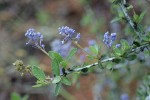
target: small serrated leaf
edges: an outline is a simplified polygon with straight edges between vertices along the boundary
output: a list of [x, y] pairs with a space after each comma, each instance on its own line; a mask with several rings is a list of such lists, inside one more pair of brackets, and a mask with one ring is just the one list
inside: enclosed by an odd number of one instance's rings
[[46, 77], [44, 71], [38, 67], [34, 66], [32, 68], [32, 72], [35, 77], [39, 80], [44, 81]]
[[55, 89], [55, 96], [57, 96], [60, 92], [62, 83], [61, 85], [61, 83], [57, 83]]
[[98, 46], [96, 45], [92, 45], [94, 46], [89, 46], [90, 51], [94, 54], [97, 55], [98, 53]]
[[68, 61], [74, 56], [77, 51], [77, 48], [73, 48], [69, 53], [66, 58], [67, 62]]
[[113, 50], [115, 55], [118, 56], [124, 55], [123, 54], [124, 52], [119, 48], [117, 48], [114, 46], [113, 45]]
[[127, 56], [126, 59], [130, 61], [134, 60], [134, 58], [135, 60], [137, 56], [135, 54], [131, 54]]
[[59, 53], [52, 51], [50, 51], [48, 52], [51, 59], [57, 59], [58, 62], [60, 62], [64, 59], [62, 57]]
[[137, 22], [139, 17], [134, 11], [133, 20], [134, 18], [134, 22]]
[[143, 19], [146, 13], [146, 11], [143, 11], [139, 16], [138, 21], [137, 19], [137, 23], [140, 23]]
[[71, 81], [68, 79], [70, 78], [64, 77], [61, 79], [61, 82], [65, 84], [65, 85], [69, 85], [70, 86], [71, 85]]
[[126, 40], [123, 39], [119, 42], [121, 42], [121, 48], [123, 52], [130, 49], [130, 45], [129, 44]]
[[54, 74], [54, 75], [59, 76], [60, 74], [60, 67], [59, 69], [60, 62], [64, 61], [63, 60], [62, 56], [58, 54], [58, 53], [53, 51], [49, 51], [49, 55], [51, 59], [52, 69], [52, 70]]
[[59, 76], [60, 74], [59, 62], [55, 59], [52, 59], [51, 63], [52, 67], [52, 72], [53, 70], [54, 75]]
[[68, 67], [67, 66], [67, 61], [63, 60], [65, 61], [60, 62], [60, 66], [62, 66], [64, 68]]

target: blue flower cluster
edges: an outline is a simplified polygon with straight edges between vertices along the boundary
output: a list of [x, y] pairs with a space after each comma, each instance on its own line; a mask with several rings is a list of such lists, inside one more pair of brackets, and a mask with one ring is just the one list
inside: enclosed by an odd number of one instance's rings
[[43, 39], [43, 35], [39, 32], [36, 32], [35, 29], [31, 28], [27, 30], [25, 34], [25, 36], [30, 40], [25, 44], [29, 45], [33, 45], [31, 46], [39, 48], [40, 46], [43, 50], [45, 45], [43, 44], [42, 43]]
[[111, 47], [113, 43], [116, 39], [116, 33], [111, 33], [111, 35], [109, 35], [109, 32], [107, 32], [104, 34], [104, 38], [103, 41], [107, 47]]
[[70, 40], [79, 41], [80, 37], [80, 33], [76, 33], [75, 30], [66, 26], [61, 26], [63, 27], [59, 27], [59, 34], [63, 35], [61, 36], [65, 36], [65, 37], [62, 42], [62, 44], [63, 44], [68, 41]]

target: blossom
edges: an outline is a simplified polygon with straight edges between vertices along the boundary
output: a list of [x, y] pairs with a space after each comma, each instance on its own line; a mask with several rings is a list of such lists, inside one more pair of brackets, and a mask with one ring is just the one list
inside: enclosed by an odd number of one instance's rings
[[60, 35], [65, 36], [62, 42], [62, 44], [63, 44], [68, 41], [70, 40], [79, 41], [80, 37], [80, 33], [76, 33], [75, 30], [66, 26], [61, 26], [63, 27], [59, 27], [59, 34], [62, 34]]
[[39, 47], [37, 48], [42, 47], [43, 50], [44, 48], [44, 44], [42, 44], [43, 39], [43, 35], [39, 32], [36, 32], [35, 29], [31, 28], [30, 28], [26, 31], [25, 36], [30, 40], [25, 44], [30, 45], [32, 45], [34, 47]]
[[111, 47], [113, 43], [116, 39], [116, 33], [111, 33], [109, 36], [109, 32], [106, 32], [104, 35], [104, 39], [103, 40], [104, 44], [108, 47]]

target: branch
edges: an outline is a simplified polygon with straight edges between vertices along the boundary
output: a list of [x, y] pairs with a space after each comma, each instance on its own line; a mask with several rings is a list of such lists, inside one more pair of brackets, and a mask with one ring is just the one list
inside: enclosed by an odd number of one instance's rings
[[[135, 33], [136, 33], [140, 40], [141, 41], [142, 41], [141, 36], [142, 34], [146, 34], [145, 33], [142, 29], [143, 32], [138, 31], [141, 29], [138, 30], [139, 26], [137, 23], [133, 22], [132, 18], [129, 16], [127, 9], [124, 5], [123, 3], [119, 3], [119, 5], [121, 8], [121, 9], [123, 12], [125, 16], [125, 18], [133, 29]], [[125, 1], [127, 0], [123, 0]]]
[[[81, 71], [81, 70], [90, 68], [94, 67], [98, 65], [98, 62], [91, 64], [80, 68], [70, 69], [65, 71], [66, 76], [67, 75], [72, 73]], [[139, 50], [144, 47], [150, 46], [150, 45], [149, 41], [148, 43], [143, 44], [138, 47], [131, 49], [130, 53], [129, 54], [137, 50]], [[100, 61], [102, 63], [114, 60], [116, 57], [114, 57], [110, 58], [104, 59]]]

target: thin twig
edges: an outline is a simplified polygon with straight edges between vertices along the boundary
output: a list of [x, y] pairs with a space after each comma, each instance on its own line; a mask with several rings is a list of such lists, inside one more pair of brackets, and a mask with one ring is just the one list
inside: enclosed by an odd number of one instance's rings
[[[80, 72], [81, 70], [91, 68], [98, 65], [98, 62], [91, 64], [80, 68], [76, 68], [71, 70], [66, 70], [65, 74], [66, 72], [66, 74], [70, 74], [74, 72]], [[133, 53], [132, 52], [140, 49], [141, 48], [146, 47], [150, 45], [149, 41], [148, 43], [146, 43], [142, 45], [141, 45], [138, 47], [131, 49], [131, 52], [129, 53]], [[107, 58], [100, 61], [102, 63], [114, 60], [116, 57], [111, 57], [113, 58]]]
[[141, 42], [142, 38], [141, 40], [141, 35], [139, 31], [134, 27], [138, 25], [135, 25], [135, 24], [132, 20], [130, 16], [128, 14], [126, 7], [123, 7], [125, 6], [121, 3], [119, 4], [124, 14], [126, 19], [130, 25], [133, 29], [135, 33], [136, 33], [140, 40]]

